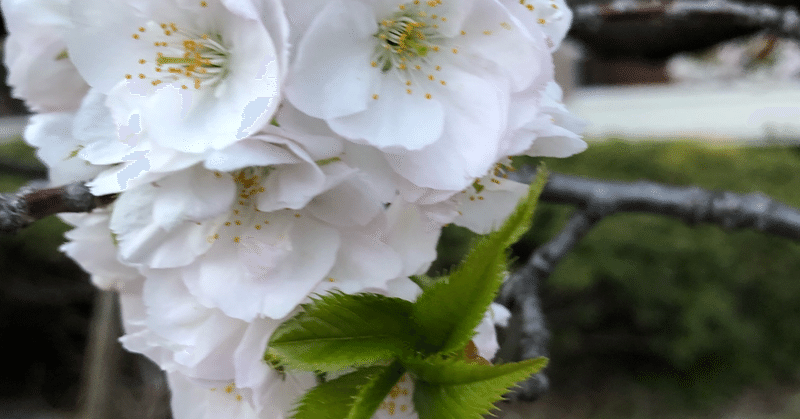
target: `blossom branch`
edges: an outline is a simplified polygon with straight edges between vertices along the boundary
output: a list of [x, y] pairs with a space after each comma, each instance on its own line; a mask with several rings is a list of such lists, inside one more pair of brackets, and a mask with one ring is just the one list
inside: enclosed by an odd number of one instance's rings
[[78, 213], [89, 212], [96, 208], [107, 205], [115, 200], [115, 195], [93, 196], [86, 185], [82, 183], [74, 183], [57, 188], [41, 189], [25, 187], [13, 194], [0, 194], [0, 234], [14, 234], [23, 228], [38, 220], [53, 214], [68, 212]]

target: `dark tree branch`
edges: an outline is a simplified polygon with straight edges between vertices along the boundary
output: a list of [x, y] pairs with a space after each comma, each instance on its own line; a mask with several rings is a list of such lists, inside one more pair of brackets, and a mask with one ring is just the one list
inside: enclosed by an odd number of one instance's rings
[[651, 1], [619, 0], [614, 2], [580, 4], [574, 6], [574, 22], [569, 34], [585, 44], [594, 52], [604, 58], [633, 56], [654, 59], [663, 59], [678, 52], [703, 49], [724, 41], [763, 30], [767, 30], [780, 37], [800, 40], [800, 15], [795, 7], [783, 7], [765, 2], [722, 0], [655, 0]]
[[[550, 241], [536, 249], [525, 265], [511, 275], [498, 296], [498, 302], [511, 309], [512, 317], [500, 355], [504, 359], [528, 359], [547, 355], [549, 332], [546, 327], [538, 294], [539, 285], [551, 275], [560, 260], [604, 217], [621, 212], [651, 213], [679, 218], [689, 224], [704, 222], [717, 224], [728, 229], [749, 228], [800, 241], [800, 210], [775, 201], [760, 193], [740, 194], [723, 191], [710, 191], [697, 187], [673, 187], [646, 181], [629, 183], [602, 181], [552, 173], [541, 197], [544, 202], [571, 204], [578, 207], [559, 234]], [[519, 400], [534, 400], [548, 389], [547, 377], [540, 373], [527, 380], [510, 396]], [[514, 174], [515, 180], [530, 181], [535, 173], [529, 168], [524, 168]]]
[[747, 194], [741, 194], [725, 191], [711, 191], [696, 187], [674, 187], [646, 181], [628, 183], [601, 181], [572, 176], [553, 174], [542, 195], [542, 200], [546, 202], [572, 204], [586, 210], [590, 216], [600, 218], [619, 212], [636, 212], [657, 214], [680, 218], [690, 225], [703, 222], [717, 224], [728, 229], [749, 228], [800, 241], [800, 210], [778, 202], [759, 192]]
[[506, 281], [496, 301], [507, 307], [513, 307], [520, 295], [537, 294], [540, 280], [548, 278], [552, 273], [559, 262], [596, 224], [601, 218], [592, 216], [585, 210], [580, 210], [575, 211], [559, 234], [549, 242], [536, 249], [525, 265], [515, 271]]
[[96, 208], [101, 207], [113, 202], [115, 195], [109, 195], [96, 197], [91, 194], [88, 187], [82, 183], [74, 183], [59, 188], [43, 189], [36, 189], [29, 187], [23, 188], [15, 194], [0, 194], [0, 233], [13, 234], [35, 221], [54, 214], [67, 212], [78, 213], [89, 212]]

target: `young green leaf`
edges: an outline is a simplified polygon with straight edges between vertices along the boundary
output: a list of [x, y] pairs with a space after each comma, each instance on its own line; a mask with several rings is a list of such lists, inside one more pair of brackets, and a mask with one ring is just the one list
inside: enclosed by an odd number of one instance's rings
[[415, 365], [407, 364], [412, 373], [418, 376], [415, 382], [414, 405], [420, 419], [480, 419], [491, 411], [495, 403], [514, 385], [540, 370], [547, 363], [543, 357], [512, 364], [492, 365], [473, 364], [455, 360], [426, 361]]
[[303, 306], [304, 311], [280, 325], [270, 338], [265, 357], [271, 364], [286, 365], [295, 369], [324, 372], [339, 371], [346, 368], [388, 363], [401, 354], [413, 353], [418, 336], [410, 318], [412, 303], [405, 300], [373, 294], [350, 295], [339, 293], [331, 293]]
[[538, 198], [547, 180], [547, 171], [542, 167], [536, 180], [531, 183], [527, 197], [523, 198], [509, 217], [498, 230], [475, 242], [470, 252], [460, 266], [444, 280], [438, 281], [425, 289], [414, 305], [413, 318], [426, 338], [427, 350], [432, 353], [456, 351], [464, 347], [473, 335], [474, 328], [480, 323], [488, 306], [494, 298], [503, 280], [507, 265], [506, 249], [515, 242], [529, 229]]
[[294, 411], [293, 419], [370, 419], [405, 371], [398, 361], [386, 366], [376, 366], [364, 368], [318, 385], [305, 394], [298, 404]]
[[403, 360], [403, 364], [416, 378], [429, 384], [446, 385], [457, 385], [489, 380], [515, 373], [522, 370], [527, 371], [529, 375], [536, 373], [546, 366], [548, 360], [542, 357], [515, 363], [510, 363], [495, 365], [488, 365], [478, 362], [454, 358], [444, 359], [435, 355], [427, 358], [411, 358]]
[[416, 275], [408, 277], [422, 289], [423, 291], [437, 282], [443, 279], [442, 277], [431, 277], [427, 275]]

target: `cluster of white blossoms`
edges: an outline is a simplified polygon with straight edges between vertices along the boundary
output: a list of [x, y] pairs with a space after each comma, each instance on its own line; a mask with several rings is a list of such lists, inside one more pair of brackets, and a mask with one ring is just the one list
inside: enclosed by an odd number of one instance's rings
[[[146, 355], [168, 373], [175, 418], [286, 418], [296, 398], [317, 383], [313, 374], [276, 371], [262, 359], [271, 332], [314, 295], [336, 290], [346, 293], [372, 292], [413, 300], [420, 290], [408, 276], [424, 273], [433, 261], [441, 228], [451, 222], [484, 234], [505, 218], [528, 188], [505, 178], [513, 155], [565, 157], [586, 147], [577, 133], [582, 127], [560, 103], [560, 90], [553, 80], [552, 56], [571, 23], [571, 12], [561, 0], [1, 0], [10, 35], [4, 52], [13, 92], [36, 111], [24, 136], [50, 169], [53, 186], [85, 181], [95, 195], [118, 194], [114, 204], [89, 214], [63, 215], [74, 227], [62, 249], [88, 271], [99, 288], [116, 290], [121, 297], [125, 334], [121, 340], [126, 349]], [[413, 383], [402, 380], [374, 417], [416, 417], [408, 395]], [[497, 347], [493, 326], [508, 316], [501, 307], [492, 309], [473, 338], [481, 357], [491, 360]]]

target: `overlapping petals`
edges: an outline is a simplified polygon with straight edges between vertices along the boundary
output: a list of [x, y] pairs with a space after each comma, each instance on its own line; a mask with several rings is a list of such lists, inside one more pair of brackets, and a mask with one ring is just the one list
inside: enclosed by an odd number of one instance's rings
[[[220, 149], [254, 133], [268, 124], [279, 103], [279, 89], [286, 52], [287, 23], [282, 18], [282, 7], [277, 0], [265, 0], [260, 2], [215, 0], [190, 2], [173, 0], [144, 2], [117, 0], [74, 0], [71, 6], [75, 28], [66, 35], [70, 58], [89, 84], [133, 109], [140, 115], [143, 127], [160, 146], [187, 152], [201, 152], [208, 149]], [[266, 28], [262, 13], [270, 15], [269, 23], [278, 27]]]
[[354, 142], [374, 146], [386, 152], [389, 163], [395, 171], [418, 186], [458, 191], [485, 174], [498, 158], [498, 144], [505, 134], [511, 95], [528, 88], [552, 63], [543, 32], [530, 32], [501, 4], [495, 1], [424, 2], [337, 0], [327, 3], [310, 24], [298, 46], [286, 88], [288, 99], [300, 110], [313, 117], [325, 120], [332, 130]]

